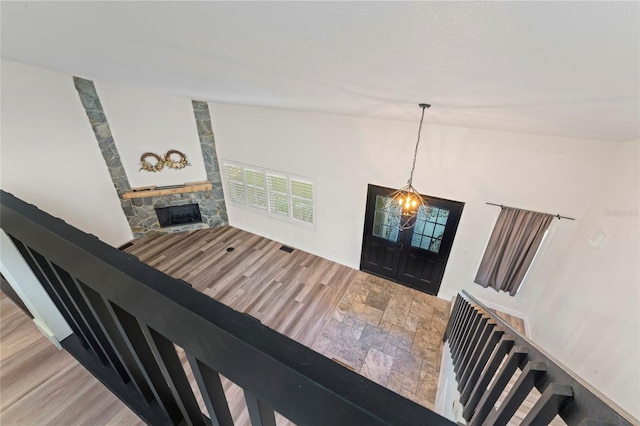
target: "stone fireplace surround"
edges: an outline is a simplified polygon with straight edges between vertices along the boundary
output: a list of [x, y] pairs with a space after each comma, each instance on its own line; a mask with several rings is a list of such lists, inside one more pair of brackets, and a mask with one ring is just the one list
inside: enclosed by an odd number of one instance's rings
[[[135, 238], [146, 236], [175, 232], [181, 232], [212, 227], [218, 227], [224, 225], [219, 216], [217, 209], [218, 204], [213, 197], [212, 191], [201, 191], [189, 193], [177, 194], [149, 197], [143, 197], [131, 199], [127, 205], [122, 205]], [[185, 205], [188, 204], [198, 204], [202, 218], [202, 223], [184, 224], [161, 228], [154, 208]]]
[[[135, 238], [146, 236], [176, 232], [181, 232], [212, 227], [218, 227], [226, 225], [221, 218], [219, 207], [219, 203], [215, 198], [213, 186], [209, 181], [186, 185], [180, 188], [164, 189], [160, 186], [149, 191], [129, 191], [124, 194], [121, 204]], [[186, 205], [189, 204], [198, 204], [203, 222], [178, 225], [161, 228], [155, 209], [160, 208]]]
[[[115, 189], [120, 199], [121, 206], [135, 238], [228, 225], [228, 221], [210, 115], [207, 103], [202, 101], [192, 101], [195, 121], [199, 135], [201, 151], [204, 161], [208, 181], [192, 184], [185, 183], [184, 187], [174, 191], [164, 191], [161, 187], [147, 193], [135, 192], [136, 188], [131, 188], [116, 146], [104, 111], [93, 82], [74, 76], [74, 83], [79, 95], [108, 169]], [[161, 228], [154, 208], [184, 205], [198, 203], [203, 222]]]

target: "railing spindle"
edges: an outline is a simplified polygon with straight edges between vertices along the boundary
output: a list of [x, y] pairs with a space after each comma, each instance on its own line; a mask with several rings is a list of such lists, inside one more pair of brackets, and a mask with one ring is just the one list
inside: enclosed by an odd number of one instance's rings
[[60, 312], [63, 317], [74, 333], [76, 335], [80, 338], [82, 344], [85, 348], [89, 348], [89, 346], [82, 331], [71, 314], [63, 301], [54, 288], [49, 282], [36, 261], [31, 251], [19, 240], [10, 235], [9, 235], [13, 242], [25, 261], [32, 271]]
[[457, 352], [460, 340], [460, 336], [465, 325], [469, 318], [468, 313], [471, 308], [470, 304], [467, 301], [463, 300], [461, 304], [459, 316], [456, 319], [456, 323], [450, 340], [449, 341], [450, 349], [452, 357]]
[[[461, 393], [460, 400], [462, 404], [466, 404], [485, 366], [489, 364], [489, 360], [496, 347], [504, 334], [504, 330], [499, 327], [493, 329], [488, 341], [485, 344], [481, 354], [474, 367], [466, 380], [463, 375], [464, 387]], [[508, 352], [509, 348], [504, 353]]]
[[187, 357], [195, 378], [208, 411], [209, 415], [214, 426], [234, 426], [233, 421], [220, 377], [218, 373], [204, 364], [188, 353]]
[[[463, 411], [463, 416], [467, 421], [471, 419], [478, 403], [484, 394], [491, 380], [494, 376], [500, 365], [505, 357], [513, 347], [514, 343], [512, 336], [508, 335], [503, 335], [485, 368], [480, 378], [475, 384], [468, 401], [465, 403], [465, 407]], [[473, 382], [469, 382], [469, 385], [473, 385]]]
[[458, 372], [460, 367], [461, 360], [466, 351], [470, 345], [472, 337], [475, 333], [481, 318], [482, 318], [482, 314], [474, 307], [472, 307], [471, 316], [471, 320], [468, 325], [466, 330], [463, 334], [461, 343], [459, 347], [459, 350], [456, 354], [453, 359], [454, 367], [454, 371]]
[[183, 416], [173, 396], [172, 390], [170, 389], [147, 341], [136, 319], [132, 315], [113, 303], [109, 303], [107, 307], [114, 315], [118, 327], [124, 337], [127, 344], [139, 367], [146, 379], [154, 395], [155, 399], [173, 424], [178, 424], [183, 420]]
[[450, 318], [442, 338], [443, 342], [448, 340], [449, 338], [455, 323], [455, 317], [459, 314], [460, 306], [462, 302], [462, 299], [458, 294], [450, 313]]
[[514, 347], [511, 351], [504, 364], [496, 374], [491, 385], [487, 389], [484, 393], [470, 422], [471, 426], [481, 425], [493, 409], [494, 405], [502, 393], [517, 369], [526, 357], [529, 349], [522, 347]]
[[562, 384], [552, 383], [547, 388], [523, 420], [520, 426], [529, 426], [548, 425], [560, 412], [566, 403], [573, 398], [573, 391], [571, 386]]
[[458, 379], [458, 387], [459, 391], [463, 390], [472, 372], [477, 365], [481, 354], [493, 330], [496, 326], [496, 323], [489, 319], [482, 330], [465, 367], [463, 372]]
[[76, 281], [81, 289], [86, 300], [89, 306], [93, 311], [105, 334], [110, 340], [127, 372], [134, 385], [148, 403], [155, 399], [153, 394], [144, 376], [126, 343], [125, 338], [121, 333], [116, 323], [116, 319], [112, 316], [105, 302], [99, 294], [80, 281]]
[[492, 412], [483, 423], [484, 426], [506, 426], [509, 421], [516, 412], [528, 395], [538, 380], [546, 371], [546, 365], [541, 362], [535, 362], [529, 361], [512, 387], [506, 397], [497, 410]]
[[251, 423], [252, 426], [276, 426], [274, 410], [268, 405], [244, 389], [245, 398]]
[[464, 353], [460, 359], [458, 371], [456, 373], [456, 379], [459, 380], [462, 375], [468, 367], [469, 360], [471, 356], [477, 345], [479, 339], [482, 334], [489, 319], [488, 317], [481, 313], [480, 318], [477, 324], [473, 335], [470, 339], [470, 343], [467, 347]]
[[147, 326], [141, 324], [141, 329], [157, 362], [179, 408], [184, 418], [187, 425], [202, 426], [206, 424], [200, 409], [173, 343], [154, 330]]
[[86, 325], [91, 335], [105, 355], [109, 363], [116, 371], [126, 384], [130, 379], [122, 364], [116, 354], [109, 340], [104, 334], [100, 326], [95, 317], [94, 313], [90, 308], [82, 294], [81, 290], [77, 285], [76, 281], [68, 272], [54, 264], [49, 262], [50, 267], [64, 287], [80, 316]]
[[68, 313], [70, 318], [80, 331], [84, 339], [103, 364], [107, 365], [109, 361], [98, 342], [92, 334], [89, 326], [83, 317], [63, 284], [54, 272], [46, 258], [34, 250], [28, 248], [45, 279], [54, 290], [65, 309]]

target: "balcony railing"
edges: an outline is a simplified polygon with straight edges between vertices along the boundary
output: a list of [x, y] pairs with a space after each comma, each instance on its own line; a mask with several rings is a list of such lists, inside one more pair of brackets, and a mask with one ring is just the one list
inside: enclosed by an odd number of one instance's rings
[[[343, 367], [308, 348], [264, 326], [254, 319], [194, 290], [184, 282], [173, 278], [112, 247], [3, 191], [1, 195], [1, 227], [11, 239], [73, 331], [72, 335], [62, 341], [62, 346], [74, 356], [142, 419], [151, 425], [233, 425], [232, 419], [220, 378], [221, 374], [243, 389], [251, 423], [255, 425], [275, 425], [274, 410], [298, 425], [447, 425], [452, 423], [435, 413]], [[184, 350], [206, 407], [207, 415], [201, 411], [175, 346]]]

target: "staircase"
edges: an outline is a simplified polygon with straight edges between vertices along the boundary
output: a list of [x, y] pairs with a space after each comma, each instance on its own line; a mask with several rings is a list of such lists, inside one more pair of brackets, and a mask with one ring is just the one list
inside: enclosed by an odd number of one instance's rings
[[463, 419], [468, 425], [541, 425], [556, 424], [579, 425], [633, 425], [633, 418], [604, 397], [568, 369], [560, 364], [529, 340], [518, 333], [503, 320], [463, 290], [456, 298], [443, 339], [448, 346], [454, 373]]

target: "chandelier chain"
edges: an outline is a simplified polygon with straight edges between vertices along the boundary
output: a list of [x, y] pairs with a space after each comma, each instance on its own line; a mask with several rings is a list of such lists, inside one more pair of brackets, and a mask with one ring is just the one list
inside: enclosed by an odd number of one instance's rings
[[412, 167], [409, 179], [407, 180], [408, 185], [412, 185], [413, 176], [416, 163], [417, 155], [420, 139], [422, 126], [425, 113], [425, 108], [426, 110], [427, 106], [423, 104], [421, 104], [422, 110], [422, 114], [420, 122], [414, 154]]

